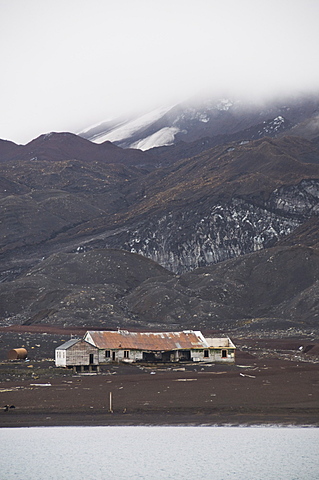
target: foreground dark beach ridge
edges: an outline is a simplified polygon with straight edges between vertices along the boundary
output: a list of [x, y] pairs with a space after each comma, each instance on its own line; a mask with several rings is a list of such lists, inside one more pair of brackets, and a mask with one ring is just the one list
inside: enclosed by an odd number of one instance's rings
[[[31, 360], [27, 363], [2, 361], [0, 365], [0, 395], [1, 407], [8, 405], [16, 408], [0, 409], [0, 427], [115, 425], [298, 425], [319, 426], [319, 371], [316, 358], [293, 355], [276, 355], [267, 350], [254, 350], [252, 340], [250, 350], [238, 349], [235, 365], [193, 364], [178, 365], [164, 364], [155, 366], [131, 365], [112, 365], [104, 367], [100, 375], [74, 375], [71, 371], [55, 368], [53, 361]], [[110, 391], [112, 395], [112, 414], [110, 410]], [[278, 342], [274, 341], [274, 346], [278, 347]]]

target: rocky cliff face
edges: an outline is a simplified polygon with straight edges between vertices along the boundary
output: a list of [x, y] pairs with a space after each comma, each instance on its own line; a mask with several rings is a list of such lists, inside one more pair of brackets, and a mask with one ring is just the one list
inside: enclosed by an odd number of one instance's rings
[[198, 267], [220, 262], [225, 260], [273, 246], [276, 241], [288, 235], [312, 215], [318, 215], [319, 207], [319, 180], [304, 180], [297, 185], [291, 186], [284, 186], [273, 191], [268, 200], [258, 204], [241, 198], [234, 198], [226, 203], [220, 202], [208, 208], [204, 206], [194, 204], [185, 211], [171, 211], [164, 215], [156, 216], [135, 228], [129, 229], [109, 239], [109, 243], [150, 258], [171, 271], [180, 274]]

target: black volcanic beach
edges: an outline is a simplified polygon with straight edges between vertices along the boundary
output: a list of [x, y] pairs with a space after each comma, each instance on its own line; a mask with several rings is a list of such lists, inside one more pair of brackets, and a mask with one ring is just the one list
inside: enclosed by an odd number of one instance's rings
[[[31, 359], [23, 362], [3, 360], [0, 365], [0, 396], [1, 400], [0, 427], [72, 425], [229, 425], [261, 425], [265, 424], [288, 425], [306, 425], [319, 426], [319, 371], [316, 355], [302, 355], [296, 347], [306, 339], [285, 339], [247, 340], [244, 345], [242, 340], [236, 339], [238, 347], [235, 365], [202, 364], [192, 363], [178, 364], [134, 365], [114, 364], [103, 366], [100, 375], [74, 375], [72, 371], [55, 367], [52, 359]], [[48, 334], [42, 337], [50, 343], [55, 336]]]

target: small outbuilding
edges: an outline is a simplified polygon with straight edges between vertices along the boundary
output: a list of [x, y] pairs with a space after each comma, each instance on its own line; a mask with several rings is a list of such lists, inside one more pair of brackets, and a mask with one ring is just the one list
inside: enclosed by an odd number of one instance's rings
[[8, 359], [11, 360], [24, 360], [27, 358], [28, 354], [27, 350], [24, 348], [14, 348], [16, 349], [11, 349], [8, 353]]
[[229, 337], [223, 337], [219, 338], [215, 337], [205, 337], [205, 341], [208, 348], [204, 350], [204, 354], [208, 360], [212, 362], [231, 363], [235, 362], [235, 346]]
[[99, 352], [97, 348], [83, 339], [75, 338], [76, 339], [71, 339], [55, 349], [55, 364], [57, 367], [72, 368], [76, 372], [95, 372], [99, 371]]

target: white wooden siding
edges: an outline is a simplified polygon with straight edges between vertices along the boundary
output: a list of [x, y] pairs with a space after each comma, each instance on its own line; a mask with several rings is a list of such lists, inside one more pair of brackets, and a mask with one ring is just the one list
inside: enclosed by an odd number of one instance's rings
[[[98, 350], [97, 348], [82, 340], [66, 349], [56, 349], [55, 354], [56, 366], [66, 367], [69, 366], [94, 365], [99, 365], [99, 359]], [[93, 362], [90, 362], [90, 355], [93, 354]]]
[[[196, 350], [192, 350], [191, 353], [191, 357], [193, 361], [202, 362], [212, 362], [233, 363], [235, 360], [235, 354], [233, 349], [229, 349], [225, 348], [221, 349], [214, 349], [208, 348], [210, 349]], [[227, 354], [226, 353], [227, 357], [222, 357], [222, 350], [226, 350]], [[205, 350], [208, 350], [209, 354], [207, 358], [204, 355]]]

